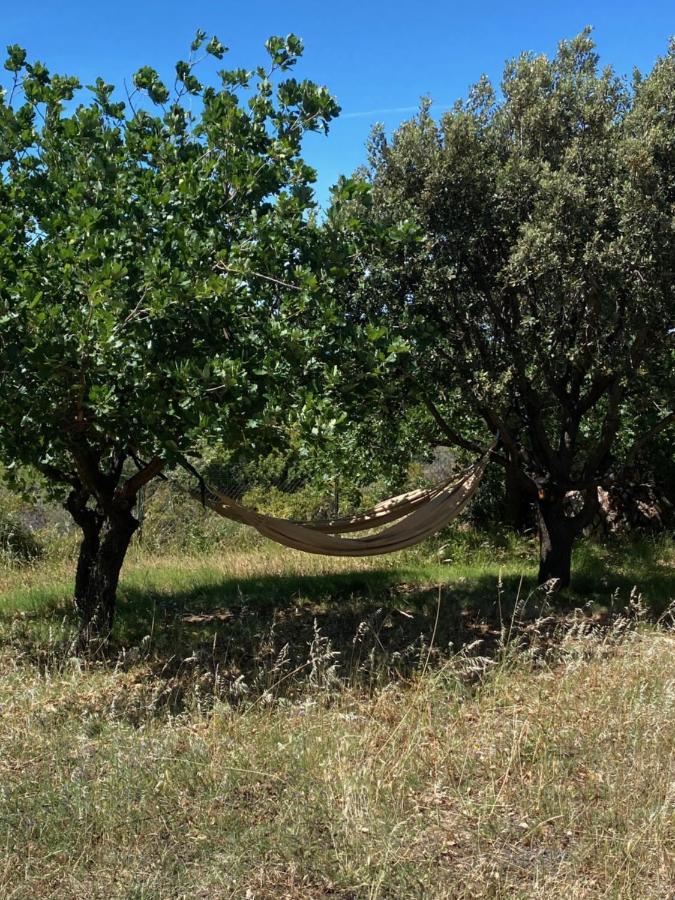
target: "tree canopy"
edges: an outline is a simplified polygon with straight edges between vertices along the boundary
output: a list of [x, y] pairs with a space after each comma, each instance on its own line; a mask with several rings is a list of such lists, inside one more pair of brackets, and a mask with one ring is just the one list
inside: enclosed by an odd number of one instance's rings
[[560, 45], [554, 59], [526, 54], [507, 64], [499, 92], [484, 78], [437, 123], [428, 102], [389, 139], [380, 127], [372, 134], [368, 169], [338, 186], [328, 224], [351, 244], [358, 264], [343, 292], [350, 319], [380, 330], [386, 342], [399, 342], [398, 363], [378, 389], [383, 410], [397, 397], [408, 408], [423, 405], [434, 434], [450, 444], [473, 449], [478, 425], [500, 435], [503, 451], [497, 457], [539, 509], [542, 540], [541, 579], [569, 580], [571, 543], [597, 510], [597, 487], [631, 450], [621, 431], [627, 424], [639, 440], [672, 422], [672, 370], [675, 168], [675, 48], [673, 44], [645, 78], [636, 73], [630, 87], [610, 69], [600, 70], [589, 30]]
[[291, 76], [303, 46], [295, 36], [269, 38], [267, 65], [202, 74], [200, 63], [221, 60], [227, 48], [198, 31], [187, 59], [177, 62], [171, 85], [147, 65], [121, 91], [100, 78], [91, 86], [49, 71], [17, 45], [9, 47], [0, 99], [0, 458], [10, 467], [33, 466], [45, 476], [83, 531], [74, 595], [85, 629], [110, 629], [120, 566], [137, 523], [132, 511], [139, 488], [175, 464], [191, 469], [196, 449], [211, 439], [230, 461], [268, 454], [300, 423], [312, 422], [318, 434], [340, 431], [328, 452], [359, 480], [376, 455], [391, 472], [427, 445], [444, 443], [472, 452], [482, 449], [488, 431], [501, 437], [497, 454], [511, 484], [539, 509], [542, 580], [569, 581], [572, 542], [598, 509], [598, 485], [672, 425], [674, 301], [675, 46], [630, 85], [600, 65], [589, 33], [560, 44], [554, 59], [526, 54], [507, 64], [499, 91], [485, 78], [437, 122], [428, 102], [390, 138], [375, 128], [367, 169], [339, 182], [325, 223], [314, 213], [313, 172], [301, 156], [305, 133], [326, 130], [340, 109], [326, 88]]
[[84, 88], [76, 77], [52, 74], [17, 45], [8, 48], [5, 85], [0, 95], [0, 455], [10, 466], [33, 465], [57, 488], [85, 535], [76, 588], [78, 606], [89, 622], [103, 603], [109, 625], [119, 567], [135, 524], [131, 511], [138, 488], [168, 465], [188, 463], [197, 437], [213, 436], [226, 449], [270, 446], [302, 395], [302, 373], [308, 338], [296, 320], [316, 288], [316, 228], [312, 217], [314, 172], [300, 156], [304, 133], [325, 130], [340, 110], [326, 88], [291, 76], [303, 47], [297, 36], [273, 37], [267, 42], [268, 63], [253, 70], [221, 70], [201, 81], [199, 62], [222, 59], [227, 48], [198, 31], [187, 59], [178, 62], [170, 86], [150, 66], [141, 68], [123, 92], [101, 79]]

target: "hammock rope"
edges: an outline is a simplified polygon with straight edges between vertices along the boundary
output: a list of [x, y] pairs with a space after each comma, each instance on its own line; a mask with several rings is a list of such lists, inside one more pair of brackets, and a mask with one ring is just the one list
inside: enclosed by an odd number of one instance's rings
[[[473, 497], [480, 483], [495, 445], [493, 445], [475, 463], [458, 475], [431, 488], [414, 490], [383, 501], [364, 513], [325, 522], [288, 520], [260, 513], [241, 504], [210, 486], [202, 501], [214, 512], [233, 521], [253, 527], [261, 534], [282, 545], [305, 552], [324, 555], [356, 557], [391, 553], [417, 544], [441, 529], [458, 517]], [[388, 525], [377, 533], [355, 538], [343, 538], [341, 534], [367, 531], [383, 525]]]

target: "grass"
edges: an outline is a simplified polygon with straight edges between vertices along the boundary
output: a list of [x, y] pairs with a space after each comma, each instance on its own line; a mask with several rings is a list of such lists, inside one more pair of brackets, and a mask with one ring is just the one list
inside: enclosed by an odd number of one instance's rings
[[533, 553], [529, 544], [465, 534], [444, 547], [382, 559], [349, 561], [302, 556], [253, 542], [240, 551], [231, 543], [212, 555], [150, 557], [137, 547], [124, 571], [119, 618], [111, 645], [90, 660], [73, 656], [68, 601], [72, 562], [66, 555], [0, 570], [0, 896], [10, 898], [521, 898], [672, 898], [675, 875], [675, 642], [666, 608], [675, 598], [673, 542], [579, 548], [573, 591], [560, 598], [535, 590]]

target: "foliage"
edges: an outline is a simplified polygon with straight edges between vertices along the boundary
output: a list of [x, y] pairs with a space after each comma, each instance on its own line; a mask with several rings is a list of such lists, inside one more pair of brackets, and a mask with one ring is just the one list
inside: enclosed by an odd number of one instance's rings
[[[597, 486], [633, 452], [629, 433], [642, 442], [672, 423], [673, 215], [675, 192], [675, 44], [645, 78], [636, 75], [631, 89], [609, 69], [601, 71], [587, 30], [572, 41], [561, 43], [554, 59], [525, 54], [506, 66], [499, 96], [486, 78], [437, 123], [425, 101], [417, 117], [401, 126], [390, 141], [380, 128], [373, 131], [368, 171], [337, 186], [329, 223], [338, 240], [351, 242], [356, 265], [343, 294], [351, 321], [368, 321], [375, 355], [393, 351], [397, 362], [387, 361], [389, 375], [373, 388], [384, 410], [397, 398], [408, 408], [426, 408], [431, 439], [470, 449], [499, 431], [503, 452], [495, 457], [516, 477], [519, 489], [538, 502], [545, 542], [563, 548], [547, 575], [564, 576], [572, 541], [597, 510]], [[565, 496], [579, 490], [584, 507], [573, 516], [567, 515]]]
[[[231, 451], [272, 446], [279, 441], [295, 406], [302, 409], [308, 337], [296, 320], [317, 289], [316, 229], [312, 221], [314, 172], [299, 155], [304, 133], [325, 130], [339, 109], [327, 89], [289, 75], [303, 49], [298, 37], [269, 38], [269, 64], [252, 70], [220, 70], [214, 85], [197, 77], [198, 54], [220, 60], [226, 51], [217, 39], [198, 32], [189, 59], [177, 62], [173, 89], [150, 66], [139, 69], [125, 101], [102, 78], [84, 89], [76, 77], [54, 75], [15, 45], [8, 49], [9, 84], [0, 94], [0, 456], [10, 466], [32, 464], [49, 479], [85, 532], [91, 560], [114, 557], [119, 567], [134, 526], [130, 514], [138, 489], [164, 468], [187, 463], [197, 439], [209, 436]], [[101, 598], [91, 563], [88, 589]]]
[[[292, 328], [292, 315], [301, 299], [268, 279], [277, 274], [303, 288], [313, 280], [307, 258], [312, 172], [298, 154], [303, 133], [325, 128], [338, 109], [326, 89], [285, 77], [273, 88], [274, 73], [290, 70], [302, 50], [297, 38], [269, 40], [270, 67], [253, 72], [220, 71], [218, 88], [197, 81], [195, 55], [206, 39], [198, 35], [190, 60], [177, 63], [175, 88], [171, 93], [151, 68], [140, 69], [127, 102], [113, 102], [113, 87], [99, 80], [89, 88], [91, 101], [74, 106], [79, 83], [75, 78], [50, 75], [40, 63], [28, 63], [25, 52], [12, 46], [6, 66], [14, 76], [0, 103], [2, 330], [2, 452], [11, 462], [28, 461], [54, 475], [61, 468], [69, 485], [80, 446], [110, 471], [130, 451], [144, 459], [159, 454], [171, 462], [190, 450], [193, 435], [208, 428], [230, 447], [274, 424], [279, 381], [289, 388], [289, 366], [280, 351], [299, 352], [303, 336]], [[220, 58], [224, 50], [215, 39], [204, 46], [207, 54]]]

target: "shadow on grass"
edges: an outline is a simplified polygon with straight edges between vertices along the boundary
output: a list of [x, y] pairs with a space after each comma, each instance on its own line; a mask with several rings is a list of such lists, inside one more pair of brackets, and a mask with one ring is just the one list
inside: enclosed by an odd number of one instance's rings
[[[238, 667], [250, 668], [251, 664], [279, 653], [284, 646], [297, 665], [307, 660], [310, 646], [318, 640], [317, 635], [345, 660], [358, 667], [358, 658], [374, 649], [382, 659], [402, 654], [411, 655], [413, 645], [427, 646], [435, 625], [435, 645], [447, 648], [451, 641], [455, 647], [470, 638], [474, 623], [497, 622], [499, 614], [499, 591], [497, 577], [489, 576], [443, 584], [423, 581], [418, 573], [395, 570], [374, 570], [367, 572], [309, 576], [270, 576], [197, 584], [193, 589], [159, 594], [132, 587], [123, 591], [114, 638], [119, 645], [136, 645], [148, 634], [155, 650], [164, 658], [171, 655], [190, 655], [207, 649]], [[517, 596], [519, 578], [504, 581], [501, 597]], [[509, 608], [502, 603], [502, 615], [510, 615]]]
[[[408, 677], [429, 661], [438, 662], [470, 643], [475, 653], [490, 657], [499, 652], [504, 632], [509, 632], [513, 624], [524, 634], [528, 624], [542, 615], [557, 623], [575, 609], [582, 608], [592, 621], [601, 622], [610, 613], [624, 610], [637, 578], [608, 571], [604, 560], [587, 553], [569, 591], [554, 594], [536, 586], [535, 579], [511, 574], [502, 578], [492, 572], [453, 578], [452, 568], [387, 569], [308, 576], [270, 576], [202, 581], [189, 589], [156, 591], [130, 585], [123, 588], [112, 650], [140, 646], [153, 670], [169, 679], [192, 678], [195, 668], [210, 674], [211, 679], [257, 694], [308, 679], [320, 683], [336, 677], [367, 688]], [[653, 565], [637, 583], [654, 620], [661, 614], [675, 594], [673, 571]]]
[[[167, 687], [161, 705], [176, 711], [184, 707], [189, 694], [200, 690], [205, 697], [289, 696], [308, 682], [318, 687], [347, 682], [367, 689], [411, 676], [428, 663], [436, 664], [469, 644], [474, 654], [493, 658], [503, 647], [502, 637], [511, 631], [527, 639], [529, 624], [545, 615], [554, 627], [572, 611], [580, 607], [593, 623], [625, 609], [636, 584], [652, 619], [657, 619], [675, 597], [675, 571], [657, 546], [625, 547], [588, 544], [579, 547], [571, 590], [553, 594], [535, 586], [532, 561], [505, 558], [506, 575], [500, 578], [497, 562], [471, 567], [459, 561], [447, 567], [412, 558], [395, 567], [312, 575], [255, 575], [225, 577], [205, 564], [182, 572], [179, 565], [162, 565], [155, 571], [133, 569], [120, 585], [118, 614], [112, 639], [97, 657], [102, 664], [133, 667], [140, 662]], [[45, 644], [45, 633], [65, 617], [65, 632], [73, 633], [74, 619], [52, 594], [23, 615], [13, 640], [26, 659], [35, 659], [44, 669], [58, 660], [58, 646]], [[72, 652], [64, 638], [62, 654]], [[527, 576], [514, 574], [522, 566]]]

